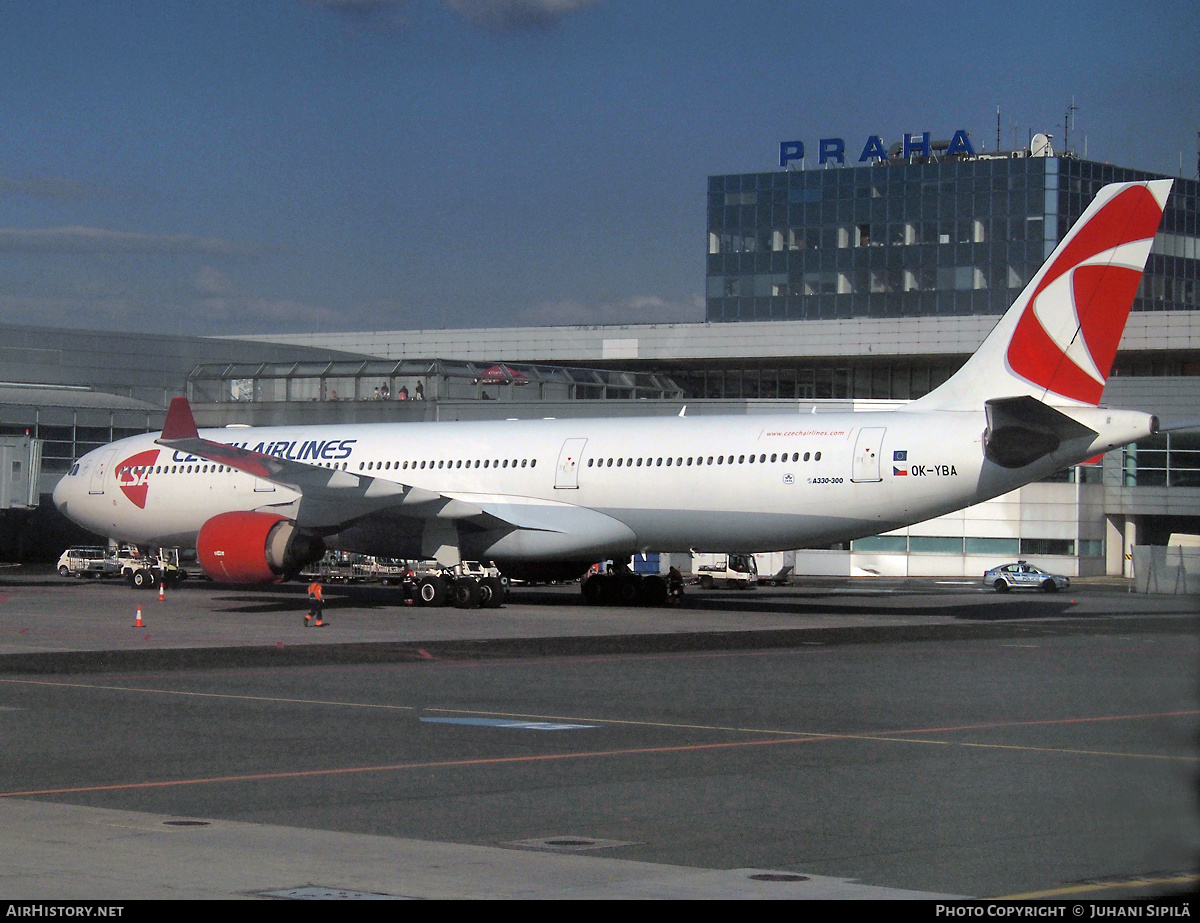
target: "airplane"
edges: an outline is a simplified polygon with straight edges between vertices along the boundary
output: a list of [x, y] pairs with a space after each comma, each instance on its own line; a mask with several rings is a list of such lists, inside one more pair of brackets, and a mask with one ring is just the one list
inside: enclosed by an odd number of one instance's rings
[[[943, 384], [919, 399], [888, 411], [722, 416], [673, 417], [297, 426], [198, 430], [186, 398], [173, 399], [161, 433], [130, 437], [89, 452], [55, 486], [53, 501], [67, 517], [95, 533], [138, 545], [196, 547], [199, 564], [213, 580], [236, 584], [271, 583], [291, 578], [330, 549], [407, 559], [436, 559], [448, 571], [420, 585], [420, 603], [498, 606], [499, 587], [456, 566], [465, 561], [493, 562], [510, 577], [573, 580], [597, 561], [653, 551], [715, 550], [744, 553], [820, 546], [885, 532], [976, 504], [1160, 430], [1155, 415], [1098, 406], [1172, 183], [1158, 180], [1105, 186], [963, 367]], [[658, 603], [666, 600], [666, 580], [620, 572], [583, 581], [588, 602]]]

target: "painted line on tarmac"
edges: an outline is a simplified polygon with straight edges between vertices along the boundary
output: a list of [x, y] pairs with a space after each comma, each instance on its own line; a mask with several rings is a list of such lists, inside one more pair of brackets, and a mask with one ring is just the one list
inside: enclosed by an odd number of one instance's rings
[[[1061, 888], [999, 896], [990, 899], [997, 900], [1034, 900], [1125, 888], [1136, 889], [1140, 888], [1185, 885], [1200, 882], [1200, 874], [1193, 873], [1161, 878], [1138, 878], [1122, 881], [1097, 882], [1068, 886]], [[1154, 895], [1159, 898], [1164, 895]], [[1164, 896], [1169, 899], [1171, 895]]]
[[541, 721], [593, 721], [606, 725], [627, 725], [667, 729], [784, 735], [804, 735], [796, 740], [856, 741], [907, 743], [953, 747], [1010, 750], [1031, 752], [1162, 760], [1192, 763], [1200, 762], [1200, 756], [1131, 752], [1013, 744], [999, 744], [900, 736], [909, 734], [940, 733], [968, 730], [1045, 725], [1200, 716], [1200, 710], [1188, 710], [1159, 713], [1007, 722], [922, 729], [908, 729], [889, 732], [827, 733], [812, 731], [781, 730], [630, 720], [551, 715], [530, 715], [428, 707], [425, 711], [458, 712], [466, 714], [485, 714], [510, 718]]
[[1061, 725], [1084, 723], [1092, 723], [1184, 717], [1194, 717], [1200, 714], [1200, 710], [1177, 710], [1165, 712], [1093, 716], [979, 723], [975, 724], [904, 729], [894, 732], [903, 734], [955, 732], [959, 731], [1032, 726]]
[[574, 724], [550, 722], [490, 718], [436, 718], [422, 717], [418, 720], [423, 723], [494, 727], [514, 729], [545, 730], [561, 730], [592, 729], [600, 726], [592, 724]]
[[486, 767], [496, 765], [591, 759], [621, 756], [651, 755], [755, 747], [807, 742], [824, 738], [798, 738], [792, 738], [593, 751], [574, 753], [559, 753], [393, 764], [386, 765], [261, 773], [182, 779], [65, 787], [49, 789], [0, 792], [0, 798], [35, 797], [55, 795], [165, 788], [188, 786], [300, 779], [371, 773], [411, 771], [424, 769]]
[[47, 686], [257, 702], [345, 707], [366, 709], [439, 712], [532, 722], [592, 722], [599, 725], [620, 725], [730, 733], [775, 734], [794, 742], [853, 740], [918, 744], [981, 749], [996, 749], [1031, 752], [1162, 760], [1190, 763], [1200, 762], [1200, 756], [1163, 754], [1012, 744], [1003, 744], [907, 737], [902, 735], [966, 731], [1028, 726], [1051, 726], [1081, 723], [1157, 719], [1200, 715], [1200, 710], [1185, 710], [1157, 713], [1048, 719], [856, 733], [832, 733], [790, 730], [554, 715], [539, 715], [415, 706], [260, 696], [90, 684], [66, 683], [38, 680], [16, 680], [0, 679], [0, 683]]
[[368, 709], [411, 711], [420, 710], [417, 706], [369, 703], [283, 697], [258, 696], [232, 693], [209, 693], [196, 691], [163, 689], [148, 687], [134, 687], [97, 684], [71, 683], [40, 680], [17, 680], [0, 678], [0, 684], [45, 686], [80, 689], [205, 698], [256, 702], [350, 707]]

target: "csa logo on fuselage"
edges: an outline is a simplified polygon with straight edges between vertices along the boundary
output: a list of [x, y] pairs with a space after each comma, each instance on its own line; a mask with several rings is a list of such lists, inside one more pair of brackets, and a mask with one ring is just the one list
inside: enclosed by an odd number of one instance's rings
[[148, 477], [158, 457], [160, 450], [155, 449], [142, 452], [128, 458], [118, 464], [115, 471], [116, 483], [126, 497], [140, 509], [145, 509], [148, 490]]

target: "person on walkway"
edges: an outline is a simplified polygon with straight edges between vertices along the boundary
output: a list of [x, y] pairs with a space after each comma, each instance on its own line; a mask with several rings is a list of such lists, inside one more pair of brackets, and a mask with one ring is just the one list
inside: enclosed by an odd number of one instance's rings
[[309, 610], [305, 617], [305, 627], [325, 627], [328, 623], [323, 620], [323, 597], [322, 586], [319, 581], [314, 580], [308, 587]]

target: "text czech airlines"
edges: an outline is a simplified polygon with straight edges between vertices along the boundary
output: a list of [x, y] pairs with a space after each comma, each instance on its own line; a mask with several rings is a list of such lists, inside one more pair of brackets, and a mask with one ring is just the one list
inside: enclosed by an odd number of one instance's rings
[[[348, 459], [353, 451], [356, 439], [332, 440], [296, 440], [265, 443], [260, 442], [251, 449], [250, 443], [230, 443], [234, 448], [249, 449], [257, 453], [298, 461], [336, 461]], [[181, 463], [203, 461], [200, 457], [176, 451], [171, 455], [174, 462]]]

